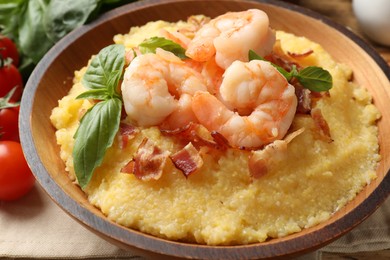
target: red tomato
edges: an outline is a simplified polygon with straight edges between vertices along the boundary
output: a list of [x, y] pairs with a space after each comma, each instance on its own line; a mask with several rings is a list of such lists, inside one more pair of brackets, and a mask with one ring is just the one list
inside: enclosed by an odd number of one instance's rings
[[20, 143], [12, 141], [0, 141], [0, 200], [10, 201], [15, 200], [23, 196], [31, 190], [35, 183], [35, 179], [24, 157]]
[[19, 135], [18, 124], [19, 108], [20, 107], [12, 107], [10, 108], [6, 108], [0, 109], [0, 140], [4, 140], [2, 141], [8, 140], [20, 142]]
[[0, 65], [0, 97], [4, 97], [9, 91], [15, 87], [16, 87], [15, 93], [13, 95], [11, 99], [11, 101], [19, 101], [20, 97], [21, 97], [22, 91], [23, 81], [20, 73], [17, 68], [13, 65], [11, 64], [7, 64], [9, 65], [4, 65], [1, 67]]
[[2, 55], [3, 59], [10, 58], [12, 59], [12, 64], [16, 67], [18, 66], [19, 62], [19, 56], [17, 48], [14, 42], [6, 36], [0, 35], [0, 54]]

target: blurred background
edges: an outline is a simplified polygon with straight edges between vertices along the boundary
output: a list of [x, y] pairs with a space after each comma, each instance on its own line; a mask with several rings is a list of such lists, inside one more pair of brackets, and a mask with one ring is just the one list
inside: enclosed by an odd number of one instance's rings
[[[363, 39], [375, 48], [378, 53], [383, 57], [388, 64], [390, 64], [390, 39], [389, 41], [390, 33], [390, 0], [329, 0], [325, 1], [307, 0], [284, 0], [284, 1], [315, 11], [346, 27]], [[360, 15], [363, 9], [365, 14], [374, 16], [377, 21], [382, 21], [387, 24], [387, 28], [384, 28], [381, 33], [387, 37], [387, 45], [379, 44], [368, 37], [367, 33], [363, 29], [363, 24], [358, 22], [357, 16], [352, 5], [355, 4], [355, 11], [359, 11]], [[366, 21], [370, 17], [361, 17], [360, 21], [362, 22]], [[377, 5], [380, 6], [380, 10], [375, 9], [374, 2], [378, 2]], [[387, 16], [382, 17], [379, 14]]]

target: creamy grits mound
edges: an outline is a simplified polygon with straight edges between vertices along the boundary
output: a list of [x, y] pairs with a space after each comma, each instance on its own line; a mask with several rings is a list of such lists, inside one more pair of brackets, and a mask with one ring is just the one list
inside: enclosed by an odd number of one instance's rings
[[[98, 208], [110, 219], [122, 225], [163, 238], [212, 245], [232, 245], [254, 243], [291, 234], [325, 221], [357, 195], [362, 188], [376, 178], [376, 169], [380, 159], [376, 122], [380, 116], [368, 92], [350, 81], [352, 72], [347, 66], [338, 63], [319, 45], [305, 38], [277, 30], [276, 36], [284, 52], [301, 53], [311, 49], [313, 53], [301, 59], [301, 66], [313, 65], [322, 67], [331, 73], [334, 84], [329, 96], [319, 100], [317, 104], [329, 126], [333, 142], [326, 142], [317, 138], [313, 121], [309, 116], [295, 115], [290, 132], [304, 127], [305, 131], [290, 142], [283, 160], [274, 164], [264, 176], [253, 180], [248, 171], [248, 157], [251, 151], [228, 149], [217, 157], [205, 152], [203, 166], [187, 178], [168, 160], [161, 178], [157, 180], [143, 181], [130, 174], [122, 173], [121, 168], [129, 162], [145, 136], [153, 141], [159, 148], [174, 151], [179, 148], [174, 139], [162, 135], [157, 127], [143, 128], [125, 148], [120, 148], [118, 137], [108, 151], [101, 166], [96, 169], [91, 181], [84, 190], [90, 202]], [[81, 79], [87, 68], [83, 68], [75, 72], [73, 86], [68, 95], [62, 98], [52, 112], [50, 119], [56, 129], [56, 137], [61, 150], [60, 154], [70, 178], [76, 182], [72, 154], [74, 142], [73, 136], [78, 127], [81, 114], [93, 105], [86, 99], [75, 99], [75, 97], [86, 90], [81, 83]], [[158, 35], [162, 27], [170, 31], [191, 26], [185, 22], [172, 23], [159, 21], [132, 28], [128, 34], [114, 36], [115, 43], [122, 44], [128, 49], [136, 46], [147, 38]]]

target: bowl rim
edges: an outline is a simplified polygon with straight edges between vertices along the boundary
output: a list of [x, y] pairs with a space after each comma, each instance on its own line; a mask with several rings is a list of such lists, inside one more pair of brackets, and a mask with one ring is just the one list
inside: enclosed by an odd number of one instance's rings
[[[30, 118], [32, 111], [34, 95], [47, 66], [53, 63], [60, 53], [80, 37], [95, 27], [108, 21], [112, 18], [140, 9], [152, 7], [161, 3], [165, 4], [181, 2], [189, 2], [185, 0], [143, 0], [145, 1], [134, 2], [114, 9], [102, 15], [98, 19], [71, 32], [53, 46], [34, 69], [27, 83], [22, 97], [19, 120], [20, 138], [25, 157], [37, 180], [54, 202], [68, 214], [89, 229], [103, 234], [112, 241], [118, 242], [138, 249], [164, 255], [179, 257], [204, 258], [208, 256], [211, 259], [221, 253], [225, 256], [237, 257], [242, 256], [249, 258], [262, 258], [279, 257], [274, 252], [280, 252], [280, 248], [284, 248], [283, 256], [294, 255], [305, 252], [310, 248], [315, 249], [327, 244], [344, 234], [356, 226], [374, 212], [386, 199], [390, 193], [390, 175], [388, 171], [379, 185], [363, 202], [345, 216], [353, 214], [355, 219], [361, 219], [352, 224], [342, 218], [323, 227], [322, 231], [317, 230], [306, 234], [304, 238], [299, 236], [289, 240], [283, 240], [277, 243], [258, 243], [246, 245], [228, 246], [211, 246], [166, 240], [131, 229], [124, 228], [90, 212], [62, 190], [58, 184], [51, 178], [38, 155], [33, 139]], [[267, 4], [297, 12], [321, 21], [345, 35], [367, 52], [390, 80], [390, 68], [383, 58], [378, 54], [372, 46], [348, 29], [324, 16], [306, 8], [289, 3], [273, 0], [254, 0], [242, 2]], [[222, 2], [235, 0], [216, 0]], [[329, 232], [323, 232], [324, 228]]]

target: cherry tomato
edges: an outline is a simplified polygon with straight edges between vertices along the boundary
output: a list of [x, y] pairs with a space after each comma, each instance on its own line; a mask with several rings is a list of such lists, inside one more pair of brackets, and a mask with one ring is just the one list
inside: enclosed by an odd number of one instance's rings
[[12, 64], [16, 67], [18, 66], [19, 62], [19, 56], [17, 48], [14, 42], [6, 36], [0, 35], [0, 54], [2, 55], [3, 59], [10, 58], [12, 59]]
[[24, 157], [20, 143], [12, 141], [0, 141], [0, 200], [10, 201], [15, 200], [25, 195], [31, 190], [35, 183], [35, 179]]
[[19, 111], [19, 107], [9, 107], [11, 108], [6, 108], [0, 109], [0, 140], [4, 141], [7, 140], [15, 141], [19, 142], [20, 141], [19, 137], [18, 122]]
[[15, 87], [16, 87], [16, 89], [11, 99], [11, 101], [19, 101], [20, 97], [21, 97], [22, 91], [23, 81], [20, 73], [16, 67], [12, 64], [4, 64], [4, 61], [0, 60], [0, 97], [4, 97], [9, 91]]

